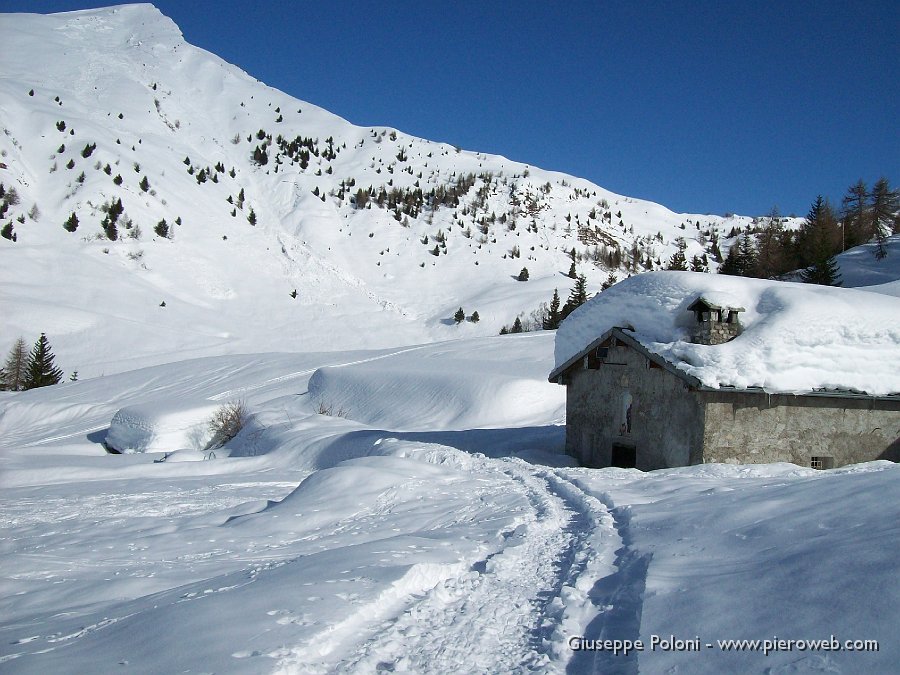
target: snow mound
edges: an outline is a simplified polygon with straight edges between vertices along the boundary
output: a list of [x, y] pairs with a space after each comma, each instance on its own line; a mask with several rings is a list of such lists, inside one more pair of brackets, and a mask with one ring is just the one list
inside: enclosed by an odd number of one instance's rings
[[[309, 394], [316, 410], [322, 407], [371, 426], [399, 430], [465, 429], [496, 426], [515, 427], [541, 423], [559, 416], [564, 408], [564, 391], [546, 382], [545, 371], [535, 368], [530, 357], [548, 347], [552, 334], [531, 339], [524, 351], [514, 336], [492, 340], [468, 341], [400, 354], [389, 358], [338, 367], [324, 367], [317, 370], [309, 380]], [[453, 371], [446, 368], [447, 361], [437, 357], [455, 351]]]
[[[112, 419], [105, 441], [109, 448], [124, 453], [136, 453], [188, 451], [203, 451], [212, 439], [212, 435], [208, 427], [208, 421], [217, 406], [212, 404], [187, 407], [182, 403], [178, 405], [143, 405], [123, 407], [116, 412]], [[192, 458], [190, 453], [184, 452], [178, 455], [186, 461]]]
[[[628, 327], [641, 343], [708, 387], [761, 387], [767, 391], [796, 393], [817, 390], [850, 390], [878, 396], [900, 392], [900, 297], [860, 289], [849, 289], [687, 272], [651, 272], [628, 279], [599, 294], [568, 317], [559, 328], [554, 351], [557, 370], [611, 327]], [[746, 310], [739, 315], [744, 332], [729, 343], [711, 346], [691, 344], [688, 336], [695, 317], [686, 309], [697, 297], [721, 297], [723, 293]]]

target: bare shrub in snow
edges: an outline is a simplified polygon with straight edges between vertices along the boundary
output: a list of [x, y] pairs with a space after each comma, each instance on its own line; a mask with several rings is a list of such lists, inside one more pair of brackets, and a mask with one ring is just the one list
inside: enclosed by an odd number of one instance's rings
[[240, 400], [226, 402], [216, 410], [208, 421], [208, 428], [212, 435], [211, 439], [207, 445], [207, 449], [215, 449], [223, 446], [238, 434], [244, 426], [249, 416], [246, 404]]
[[333, 416], [338, 417], [345, 418], [349, 415], [349, 411], [340, 406], [336, 408], [334, 402], [321, 400], [317, 404], [316, 412], [321, 415]]

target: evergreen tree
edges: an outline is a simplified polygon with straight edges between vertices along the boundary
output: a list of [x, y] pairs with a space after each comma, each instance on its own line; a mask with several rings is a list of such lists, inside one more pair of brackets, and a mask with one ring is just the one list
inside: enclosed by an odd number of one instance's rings
[[557, 288], [555, 290], [549, 306], [548, 313], [543, 322], [543, 330], [554, 330], [558, 328], [562, 318], [560, 311], [560, 299]]
[[816, 265], [821, 267], [827, 260], [840, 251], [841, 236], [836, 216], [829, 202], [820, 195], [816, 198], [809, 211], [798, 235], [798, 256], [800, 266], [805, 268]]
[[73, 212], [70, 216], [66, 221], [63, 228], [69, 232], [76, 232], [79, 222], [76, 214]]
[[150, 188], [150, 184], [148, 179], [145, 174], [140, 182], [139, 186], [140, 186], [141, 190], [145, 192], [149, 191]]
[[0, 377], [0, 389], [12, 391], [18, 391], [24, 389], [25, 380], [27, 372], [28, 358], [26, 344], [23, 338], [19, 337], [14, 344], [7, 357], [2, 370], [2, 377]]
[[604, 291], [617, 283], [617, 278], [614, 272], [610, 271], [608, 276], [601, 286], [601, 290]]
[[529, 278], [529, 273], [527, 267], [523, 267], [519, 274], [517, 278], [518, 281], [527, 281]]
[[169, 233], [169, 226], [165, 219], [163, 219], [158, 222], [154, 228], [154, 230], [159, 237], [167, 238]]
[[255, 226], [257, 222], [257, 218], [254, 210], [251, 207], [248, 217], [248, 221], [251, 225]]
[[740, 267], [738, 252], [738, 242], [734, 242], [729, 249], [728, 253], [718, 270], [719, 274], [738, 276], [742, 276], [742, 271]]
[[520, 318], [516, 317], [513, 325], [509, 332], [512, 333], [520, 333], [524, 332], [522, 323]]
[[477, 323], [480, 321], [480, 317], [478, 312], [476, 311], [475, 310], [471, 316], [471, 320], [473, 323]]
[[687, 271], [687, 263], [685, 253], [687, 246], [685, 240], [680, 236], [676, 241], [677, 251], [671, 256], [666, 270]]
[[770, 279], [786, 272], [790, 269], [787, 262], [789, 258], [786, 254], [784, 242], [784, 230], [781, 218], [776, 206], [767, 216], [767, 222], [757, 239], [757, 253], [754, 267], [749, 274], [759, 278]]
[[691, 262], [691, 271], [696, 272], [708, 272], [707, 264], [702, 257], [698, 255], [693, 255]]
[[842, 200], [842, 250], [862, 244], [870, 240], [873, 235], [872, 221], [868, 206], [869, 194], [865, 182], [860, 179], [857, 183], [849, 188], [847, 193]]
[[[577, 274], [576, 265], [574, 261], [574, 259], [567, 274], [568, 277], [573, 279], [577, 279]], [[573, 251], [574, 253], [574, 248]]]
[[17, 240], [17, 236], [14, 232], [12, 222], [7, 222], [0, 230], [0, 236], [6, 239], [14, 242]]
[[465, 313], [461, 306], [454, 315], [454, 319], [457, 324], [461, 323], [465, 318]]
[[900, 231], [900, 220], [898, 220], [898, 210], [900, 210], [900, 191], [891, 188], [886, 178], [880, 178], [873, 187], [870, 200], [870, 207], [871, 219], [877, 244], [875, 255], [877, 259], [883, 259], [887, 254], [886, 243], [887, 237], [893, 233]]
[[832, 286], [841, 286], [842, 282], [835, 257], [833, 256], [815, 263], [808, 268], [802, 271], [800, 275], [801, 279], [804, 283], [809, 283]]
[[570, 293], [569, 297], [562, 310], [562, 317], [565, 318], [576, 309], [587, 301], [586, 278], [584, 275], [579, 275], [575, 285]]
[[752, 276], [757, 264], [757, 251], [754, 240], [748, 232], [741, 237], [738, 247], [738, 257], [741, 276]]
[[59, 383], [63, 374], [62, 370], [54, 365], [55, 356], [51, 352], [49, 341], [45, 334], [41, 333], [33, 348], [29, 358], [25, 380], [24, 388], [29, 389], [52, 385]]

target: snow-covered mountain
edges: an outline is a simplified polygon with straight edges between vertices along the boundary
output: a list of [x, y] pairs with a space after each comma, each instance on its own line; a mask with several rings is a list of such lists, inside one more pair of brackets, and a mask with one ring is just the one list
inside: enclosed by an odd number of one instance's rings
[[[4, 319], [0, 324], [0, 346], [47, 332], [64, 368], [89, 376], [168, 360], [172, 345], [188, 356], [269, 350], [372, 348], [498, 333], [500, 327], [548, 302], [555, 288], [565, 301], [573, 282], [568, 276], [573, 248], [592, 292], [614, 271], [619, 277], [666, 263], [677, 237], [685, 237], [689, 261], [753, 219], [673, 213], [660, 205], [615, 194], [585, 180], [411, 136], [390, 128], [356, 126], [311, 104], [267, 86], [210, 53], [187, 44], [176, 25], [148, 3], [52, 15], [10, 14], [0, 22], [0, 128], [0, 184], [14, 195], [0, 221], [15, 240], [0, 238], [0, 285]], [[482, 320], [458, 325], [451, 319], [458, 307]], [[524, 266], [530, 271], [527, 283], [515, 280]]]

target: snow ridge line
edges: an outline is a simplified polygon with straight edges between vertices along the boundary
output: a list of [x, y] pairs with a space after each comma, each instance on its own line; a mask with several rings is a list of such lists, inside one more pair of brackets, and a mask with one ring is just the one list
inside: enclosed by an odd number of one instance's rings
[[[208, 400], [219, 401], [233, 396], [237, 394], [241, 394], [263, 388], [269, 385], [311, 374], [320, 368], [318, 367], [307, 369], [290, 373], [265, 380], [259, 383], [236, 388], [208, 396]], [[333, 368], [351, 366], [383, 359], [399, 355], [408, 352], [422, 349], [427, 345], [417, 345], [392, 352], [362, 359], [335, 364], [327, 366]]]

